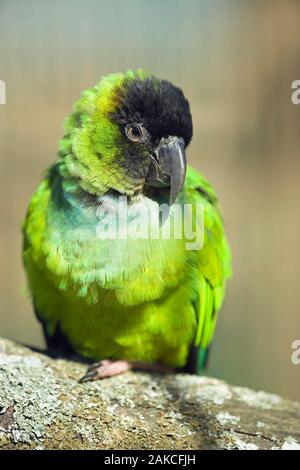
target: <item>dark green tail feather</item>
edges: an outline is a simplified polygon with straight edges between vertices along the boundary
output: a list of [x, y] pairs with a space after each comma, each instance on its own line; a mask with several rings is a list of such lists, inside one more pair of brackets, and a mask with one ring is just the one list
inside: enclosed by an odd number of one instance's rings
[[202, 371], [208, 367], [209, 354], [210, 350], [210, 346], [206, 347], [208, 348], [202, 349], [200, 348], [198, 352], [197, 370], [197, 374], [201, 373]]

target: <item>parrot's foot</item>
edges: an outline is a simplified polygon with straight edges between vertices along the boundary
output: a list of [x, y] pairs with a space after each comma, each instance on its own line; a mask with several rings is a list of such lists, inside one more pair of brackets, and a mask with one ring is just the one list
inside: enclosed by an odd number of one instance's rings
[[171, 373], [175, 370], [158, 364], [145, 363], [135, 362], [131, 362], [123, 360], [102, 360], [102, 361], [92, 364], [88, 369], [86, 373], [79, 381], [81, 383], [98, 380], [115, 376], [123, 373], [131, 369], [151, 371], [155, 372], [164, 373]]
[[121, 360], [102, 360], [102, 361], [92, 364], [88, 369], [86, 373], [79, 381], [81, 383], [102, 379], [110, 377], [124, 373], [132, 368], [131, 363]]

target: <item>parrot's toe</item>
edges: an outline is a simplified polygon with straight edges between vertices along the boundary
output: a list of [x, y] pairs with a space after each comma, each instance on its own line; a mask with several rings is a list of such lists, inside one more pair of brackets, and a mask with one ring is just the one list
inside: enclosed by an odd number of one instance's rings
[[85, 383], [85, 382], [98, 380], [115, 376], [123, 373], [131, 369], [132, 365], [130, 362], [122, 360], [103, 360], [93, 364], [88, 368], [87, 373], [78, 381], [81, 383]]

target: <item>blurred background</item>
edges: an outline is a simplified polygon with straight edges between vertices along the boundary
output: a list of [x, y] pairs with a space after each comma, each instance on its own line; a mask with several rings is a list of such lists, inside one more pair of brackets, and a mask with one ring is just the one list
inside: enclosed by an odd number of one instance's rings
[[216, 189], [224, 211], [227, 231], [233, 252], [234, 275], [228, 286], [228, 293], [220, 316], [208, 373], [233, 383], [273, 392], [300, 400], [300, 367], [291, 363], [291, 343], [300, 336], [300, 107], [291, 103], [291, 82], [300, 78], [300, 2], [296, 0], [109, 0], [0, 0], [0, 79], [7, 83], [7, 104], [0, 106], [0, 211], [1, 215], [0, 302], [0, 335], [37, 346], [43, 346], [42, 334], [25, 292], [26, 283], [21, 261], [21, 238], [20, 227], [28, 202], [46, 167], [55, 159], [58, 140], [62, 134], [62, 122], [82, 90], [95, 84], [102, 75], [131, 68], [142, 67], [182, 87], [191, 104], [194, 124], [194, 138], [188, 153], [189, 161], [209, 179]]

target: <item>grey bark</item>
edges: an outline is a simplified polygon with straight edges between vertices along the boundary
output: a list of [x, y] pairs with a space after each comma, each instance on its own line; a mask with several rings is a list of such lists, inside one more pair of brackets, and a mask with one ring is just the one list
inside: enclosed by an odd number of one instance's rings
[[300, 449], [300, 404], [282, 398], [276, 395], [233, 386], [214, 378], [193, 376], [181, 374], [165, 376], [151, 373], [136, 373], [132, 372], [102, 381], [81, 384], [77, 381], [85, 372], [86, 364], [65, 359], [53, 359], [48, 356], [7, 340], [1, 340], [0, 347], [0, 448], [5, 449], [200, 449]]

